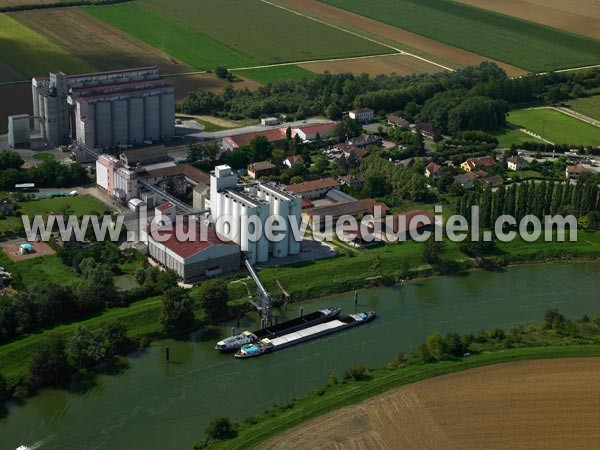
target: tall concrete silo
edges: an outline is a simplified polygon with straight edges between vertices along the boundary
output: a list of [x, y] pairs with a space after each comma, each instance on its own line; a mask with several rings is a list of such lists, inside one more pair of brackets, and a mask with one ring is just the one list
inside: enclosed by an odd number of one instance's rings
[[131, 144], [140, 144], [144, 139], [144, 100], [140, 97], [133, 97], [128, 99], [128, 119], [129, 137], [128, 142]]
[[128, 131], [128, 107], [127, 100], [116, 100], [112, 102], [112, 139], [113, 145], [123, 145], [127, 144], [129, 138]]
[[289, 250], [289, 224], [288, 220], [289, 210], [289, 202], [275, 197], [274, 202], [274, 214], [279, 216], [278, 229], [285, 227], [285, 231], [278, 231], [275, 235], [279, 241], [273, 243], [273, 255], [276, 257], [284, 257], [288, 256]]
[[265, 225], [268, 218], [270, 214], [269, 207], [269, 202], [263, 201], [257, 209], [257, 212], [262, 228], [258, 242], [256, 244], [256, 256], [257, 262], [267, 262], [269, 258], [269, 241], [266, 234], [265, 229]]
[[144, 139], [148, 141], [155, 141], [160, 139], [160, 96], [154, 95], [150, 96], [144, 97]]
[[101, 102], [103, 101], [95, 103], [95, 128], [96, 144], [106, 148], [112, 146], [112, 108], [110, 102]]
[[290, 203], [289, 214], [288, 218], [288, 222], [289, 250], [289, 255], [295, 255], [300, 253], [301, 248], [300, 241], [295, 240], [294, 234], [292, 230], [292, 221], [294, 225], [293, 230], [300, 230], [301, 214], [301, 199], [294, 196]]
[[175, 98], [174, 93], [170, 93], [166, 94], [162, 94], [160, 97], [160, 138], [163, 139], [169, 138], [174, 135], [175, 131], [174, 117], [175, 111]]

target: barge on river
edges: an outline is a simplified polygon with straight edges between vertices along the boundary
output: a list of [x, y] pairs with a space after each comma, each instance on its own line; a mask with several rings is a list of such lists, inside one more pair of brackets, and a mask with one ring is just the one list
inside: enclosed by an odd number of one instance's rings
[[337, 306], [335, 307], [327, 308], [268, 327], [253, 332], [245, 331], [243, 333], [229, 337], [220, 341], [216, 344], [215, 349], [222, 351], [231, 351], [238, 350], [244, 345], [260, 341], [264, 339], [272, 339], [290, 333], [305, 329], [310, 327], [336, 318], [341, 313], [341, 307]]
[[356, 326], [361, 325], [375, 318], [375, 311], [368, 311], [347, 316], [322, 323], [305, 329], [290, 333], [274, 338], [265, 338], [253, 343], [244, 345], [235, 353], [235, 357], [240, 358], [248, 358], [257, 356], [275, 351], [303, 342], [340, 331]]

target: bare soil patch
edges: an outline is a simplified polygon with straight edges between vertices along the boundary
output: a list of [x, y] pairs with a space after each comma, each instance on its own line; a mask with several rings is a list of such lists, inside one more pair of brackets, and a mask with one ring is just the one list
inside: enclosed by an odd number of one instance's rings
[[51, 41], [100, 70], [111, 70], [137, 66], [141, 67], [155, 65], [159, 66], [162, 73], [183, 73], [196, 70], [190, 66], [118, 29], [86, 13], [78, 8], [60, 8], [47, 10], [11, 13], [10, 16], [44, 36]]
[[10, 241], [2, 245], [3, 251], [11, 260], [16, 262], [28, 259], [32, 259], [44, 256], [51, 255], [56, 253], [47, 243], [43, 242], [30, 242], [33, 248], [33, 252], [25, 254], [21, 254], [19, 250], [19, 245], [26, 241]]
[[[188, 75], [172, 77], [168, 77], [168, 82], [176, 87], [176, 98], [177, 102], [181, 102], [189, 92], [201, 89], [213, 92], [222, 92], [227, 83], [225, 80], [218, 78], [211, 74], [196, 74], [192, 75]], [[234, 83], [233, 85], [235, 89], [242, 89], [246, 87], [251, 90], [254, 90], [261, 86], [261, 84], [249, 79], [243, 78], [242, 81]]]
[[591, 0], [541, 0], [504, 0], [500, 1], [494, 0], [458, 0], [459, 2], [480, 8], [542, 24], [600, 40], [600, 2]]
[[371, 37], [379, 37], [403, 44], [411, 51], [419, 55], [450, 67], [455, 68], [467, 66], [478, 65], [483, 61], [492, 61], [505, 70], [509, 76], [516, 76], [526, 74], [525, 70], [464, 50], [410, 32], [351, 12], [322, 3], [317, 0], [274, 0], [274, 2], [299, 11], [316, 18], [352, 31], [358, 31]]
[[33, 110], [31, 94], [31, 83], [22, 83], [20, 84], [0, 85], [0, 134], [6, 133], [8, 125], [7, 122], [7, 117], [10, 115], [23, 114], [32, 114]]
[[444, 69], [408, 55], [394, 55], [373, 58], [342, 60], [343, 61], [327, 61], [303, 64], [299, 64], [302, 67], [317, 73], [322, 73], [327, 70], [332, 73], [345, 73], [349, 72], [358, 75], [363, 73], [367, 73], [372, 76], [395, 73], [399, 75], [409, 75], [415, 73], [428, 73], [441, 71]]
[[561, 449], [567, 448], [595, 449], [600, 438], [600, 422], [597, 417], [600, 406], [600, 358], [567, 358], [565, 359], [528, 361], [495, 365], [438, 377], [402, 387], [367, 401], [314, 419], [271, 440], [260, 448], [267, 449], [404, 449]]

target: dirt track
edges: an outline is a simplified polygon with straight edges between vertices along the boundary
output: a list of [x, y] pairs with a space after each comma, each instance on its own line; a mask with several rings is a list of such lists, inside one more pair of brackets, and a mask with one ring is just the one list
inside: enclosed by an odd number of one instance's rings
[[[355, 32], [360, 32], [371, 37], [383, 38], [407, 46], [407, 50], [424, 57], [457, 69], [463, 66], [476, 65], [485, 60], [492, 60], [483, 56], [442, 43], [408, 31], [385, 24], [315, 0], [271, 0], [276, 3], [302, 12], [313, 17]], [[522, 69], [500, 62], [494, 61], [511, 76], [523, 75], [527, 72]], [[433, 66], [432, 71], [439, 70]]]
[[448, 375], [405, 386], [357, 405], [345, 408], [312, 420], [281, 435], [262, 445], [261, 449], [284, 449], [289, 450], [312, 449], [489, 449], [596, 449], [600, 440], [600, 358], [565, 359], [530, 361], [496, 365]]
[[394, 55], [374, 58], [348, 60], [328, 62], [320, 62], [301, 64], [302, 67], [317, 73], [321, 73], [327, 70], [333, 73], [345, 73], [350, 72], [358, 75], [362, 73], [367, 73], [372, 76], [383, 74], [395, 73], [399, 75], [407, 75], [415, 73], [428, 73], [444, 70], [440, 68], [408, 55]]
[[600, 40], [600, 2], [593, 0], [504, 0], [457, 0], [462, 3], [531, 21], [590, 37]]

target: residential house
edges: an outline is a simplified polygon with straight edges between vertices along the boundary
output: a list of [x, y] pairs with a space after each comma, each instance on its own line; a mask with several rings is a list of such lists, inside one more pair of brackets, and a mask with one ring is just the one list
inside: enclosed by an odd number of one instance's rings
[[339, 182], [343, 185], [346, 185], [355, 190], [361, 190], [364, 183], [365, 178], [364, 173], [361, 172], [357, 173], [351, 174], [344, 176], [338, 177]]
[[410, 124], [410, 122], [402, 117], [397, 115], [389, 114], [386, 118], [388, 123], [391, 125], [401, 128], [409, 128]]
[[372, 145], [380, 146], [382, 141], [380, 137], [364, 133], [357, 137], [352, 138], [348, 140], [348, 144], [353, 147], [362, 148]]
[[292, 184], [287, 186], [288, 190], [297, 195], [301, 195], [303, 198], [314, 199], [324, 197], [327, 193], [329, 191], [333, 189], [340, 189], [340, 183], [331, 177], [327, 177], [319, 179], [308, 181], [302, 183]]
[[571, 166], [567, 166], [565, 172], [565, 178], [569, 180], [577, 180], [582, 173], [586, 173], [587, 169], [581, 164], [576, 164], [578, 165]]
[[275, 165], [268, 161], [260, 161], [249, 165], [247, 168], [248, 175], [253, 179], [258, 179], [265, 176], [272, 175], [276, 167]]
[[514, 171], [519, 171], [523, 169], [527, 166], [527, 162], [523, 157], [519, 156], [511, 156], [506, 161], [508, 169]]
[[458, 175], [454, 177], [455, 182], [458, 183], [466, 190], [472, 189], [474, 186], [474, 182], [478, 177], [476, 174], [472, 173], [467, 173], [459, 175]]
[[283, 165], [291, 169], [294, 165], [299, 164], [303, 164], [303, 159], [301, 155], [295, 155], [293, 156], [289, 156], [283, 161]]
[[425, 171], [425, 176], [431, 180], [432, 182], [436, 182], [439, 178], [442, 172], [442, 167], [438, 164], [432, 161], [426, 166]]
[[495, 166], [496, 162], [493, 156], [488, 155], [488, 156], [479, 157], [475, 158], [471, 158], [467, 159], [464, 163], [462, 163], [460, 167], [466, 172], [470, 172], [474, 170], [481, 169], [486, 169]]
[[358, 109], [352, 110], [348, 112], [349, 117], [354, 120], [358, 120], [364, 123], [370, 123], [374, 118], [374, 110], [367, 108], [360, 108]]
[[497, 175], [488, 175], [488, 176], [481, 178], [480, 178], [483, 184], [485, 185], [489, 185], [493, 187], [498, 187], [503, 185], [503, 179], [501, 176]]
[[441, 132], [431, 124], [422, 122], [415, 125], [415, 130], [422, 135], [430, 138], [436, 141], [441, 138]]

